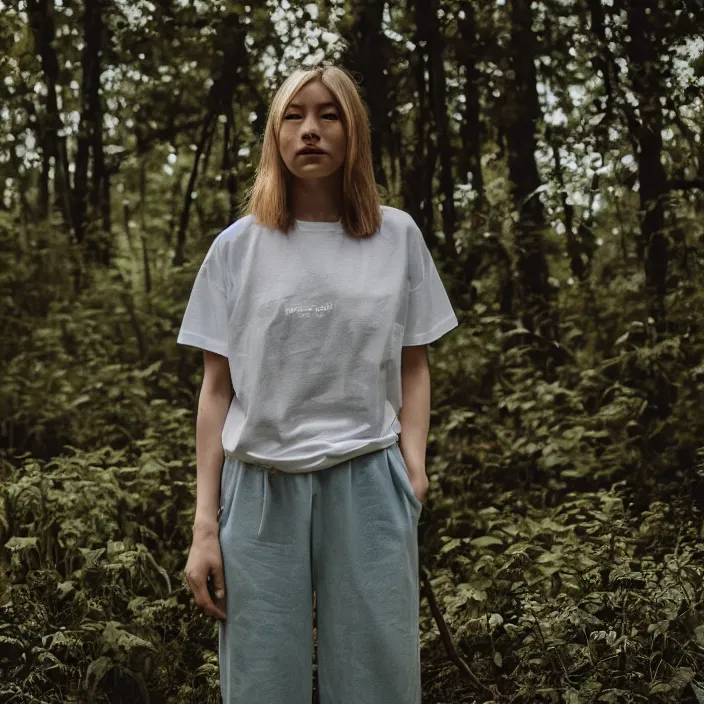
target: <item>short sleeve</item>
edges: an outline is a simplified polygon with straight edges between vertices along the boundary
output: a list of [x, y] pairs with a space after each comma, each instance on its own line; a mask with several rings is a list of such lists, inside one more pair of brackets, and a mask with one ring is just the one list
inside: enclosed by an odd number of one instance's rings
[[228, 356], [228, 320], [225, 283], [219, 246], [217, 237], [213, 242], [202, 263], [195, 280], [187, 305], [177, 339], [177, 343], [195, 347], [214, 352], [223, 356]]
[[411, 240], [409, 244], [409, 287], [407, 312], [402, 345], [407, 346], [427, 344], [436, 340], [454, 328], [458, 326], [458, 321], [432, 256], [419, 229], [414, 223], [411, 229]]

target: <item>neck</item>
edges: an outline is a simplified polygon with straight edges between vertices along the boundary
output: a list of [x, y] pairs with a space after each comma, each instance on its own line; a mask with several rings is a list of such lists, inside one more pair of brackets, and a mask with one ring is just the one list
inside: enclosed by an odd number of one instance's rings
[[342, 169], [332, 175], [323, 179], [305, 179], [293, 178], [290, 186], [289, 195], [292, 211], [295, 219], [309, 221], [335, 222], [341, 218], [342, 206]]

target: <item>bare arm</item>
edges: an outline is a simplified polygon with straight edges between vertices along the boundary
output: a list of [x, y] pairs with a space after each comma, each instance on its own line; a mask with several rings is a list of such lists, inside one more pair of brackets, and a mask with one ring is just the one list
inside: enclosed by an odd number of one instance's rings
[[231, 383], [228, 357], [204, 350], [204, 376], [199, 396], [196, 429], [197, 492], [195, 517], [193, 529], [194, 533], [205, 534], [218, 532], [217, 514], [220, 501], [220, 491], [221, 473], [224, 457], [221, 436], [224, 423], [234, 392]]
[[429, 364], [426, 344], [417, 346], [405, 346], [402, 350], [402, 406], [398, 418], [401, 424], [401, 431], [398, 442], [414, 492], [419, 500], [424, 504], [429, 484], [426, 472], [426, 450], [430, 416], [431, 392], [431, 382]]
[[429, 428], [431, 393], [430, 373], [427, 352], [427, 345], [402, 347], [402, 407], [398, 417], [402, 427], [399, 437], [399, 446], [411, 476], [425, 473], [426, 449]]

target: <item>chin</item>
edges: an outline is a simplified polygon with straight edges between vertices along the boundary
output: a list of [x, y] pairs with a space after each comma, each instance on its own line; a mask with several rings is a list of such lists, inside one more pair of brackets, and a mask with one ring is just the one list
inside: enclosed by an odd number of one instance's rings
[[292, 171], [293, 176], [302, 180], [322, 179], [332, 177], [342, 170], [341, 166], [331, 170], [329, 169], [314, 168]]
[[314, 172], [309, 172], [298, 174], [294, 174], [295, 177], [301, 180], [315, 180], [328, 178], [334, 175], [335, 172]]

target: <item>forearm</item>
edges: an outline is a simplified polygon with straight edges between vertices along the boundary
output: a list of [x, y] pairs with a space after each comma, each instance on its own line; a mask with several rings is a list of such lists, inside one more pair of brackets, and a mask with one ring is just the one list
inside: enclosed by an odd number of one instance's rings
[[196, 429], [196, 461], [197, 469], [196, 507], [194, 529], [214, 529], [217, 525], [217, 516], [220, 500], [220, 485], [224, 455], [221, 436], [232, 394], [202, 386], [199, 396]]
[[404, 366], [402, 374], [402, 407], [398, 416], [401, 424], [401, 431], [399, 435], [399, 445], [410, 476], [425, 473], [425, 467], [426, 449], [430, 418], [431, 387], [429, 366], [425, 363], [420, 363]]

